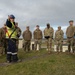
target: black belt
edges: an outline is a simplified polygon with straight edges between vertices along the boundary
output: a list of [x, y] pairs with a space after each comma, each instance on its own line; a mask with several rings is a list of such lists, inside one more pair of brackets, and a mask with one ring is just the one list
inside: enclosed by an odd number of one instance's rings
[[70, 39], [70, 38], [74, 38], [72, 37], [66, 37]]
[[51, 37], [49, 36], [45, 36], [46, 39], [49, 39]]

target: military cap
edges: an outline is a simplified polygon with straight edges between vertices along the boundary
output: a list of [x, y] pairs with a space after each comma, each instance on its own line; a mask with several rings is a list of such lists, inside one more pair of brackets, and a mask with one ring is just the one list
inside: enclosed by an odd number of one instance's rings
[[28, 28], [29, 28], [29, 26], [25, 27]]
[[58, 28], [61, 28], [61, 26], [58, 26]]
[[71, 22], [75, 22], [72, 20], [70, 20], [69, 23]]
[[13, 15], [9, 15], [10, 19], [15, 19], [15, 16]]
[[39, 25], [36, 25], [36, 27], [39, 27]]

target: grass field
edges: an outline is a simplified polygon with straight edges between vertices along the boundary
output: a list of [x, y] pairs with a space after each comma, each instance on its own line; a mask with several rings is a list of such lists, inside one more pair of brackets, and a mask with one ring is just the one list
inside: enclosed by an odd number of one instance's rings
[[[18, 54], [20, 59], [24, 60], [23, 61], [19, 63], [12, 64], [4, 66], [0, 66], [0, 75], [75, 75], [75, 55], [64, 53], [56, 54], [58, 53], [53, 53], [49, 55], [45, 49], [42, 49], [40, 52], [32, 51], [28, 53], [26, 53], [22, 50], [19, 50], [19, 54]], [[4, 62], [5, 62], [6, 59], [5, 56], [6, 55], [0, 57], [0, 64]]]

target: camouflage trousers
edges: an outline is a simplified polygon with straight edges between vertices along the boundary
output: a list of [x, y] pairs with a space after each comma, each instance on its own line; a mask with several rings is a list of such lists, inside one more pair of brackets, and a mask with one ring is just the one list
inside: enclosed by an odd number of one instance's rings
[[35, 41], [34, 46], [35, 50], [40, 50], [41, 49], [41, 45], [42, 41], [41, 39], [37, 40], [39, 39], [35, 39]]
[[46, 40], [47, 46], [47, 50], [50, 52], [52, 49], [52, 38], [50, 38]]
[[30, 45], [31, 41], [30, 40], [26, 41], [24, 39], [23, 45], [24, 51], [30, 51]]
[[73, 54], [75, 51], [75, 39], [74, 37], [73, 46]]
[[0, 56], [4, 54], [4, 47], [0, 47]]
[[67, 38], [68, 47], [68, 51], [71, 52], [71, 47], [73, 52], [74, 52], [74, 38]]
[[0, 55], [3, 55], [4, 53], [4, 44], [0, 39]]
[[59, 51], [62, 52], [62, 44], [63, 44], [62, 40], [58, 40], [60, 41], [56, 40], [56, 49], [58, 53]]

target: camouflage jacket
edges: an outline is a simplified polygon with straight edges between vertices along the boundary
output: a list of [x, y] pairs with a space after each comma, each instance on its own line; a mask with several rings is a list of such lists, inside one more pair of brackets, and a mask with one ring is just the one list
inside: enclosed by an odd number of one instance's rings
[[0, 28], [0, 45], [1, 47], [4, 43], [5, 37], [5, 33], [3, 29], [4, 28]]
[[74, 35], [74, 30], [75, 32], [74, 27], [75, 26], [69, 26], [66, 31], [67, 38], [68, 37], [73, 37]]
[[50, 36], [50, 38], [53, 38], [54, 32], [54, 30], [51, 26], [48, 30], [48, 28], [45, 28], [44, 32], [44, 36]]
[[0, 27], [0, 40], [4, 39], [5, 37], [5, 32], [2, 27], [1, 29]]
[[59, 42], [59, 40], [63, 41], [63, 37], [64, 33], [63, 30], [57, 30], [55, 33], [55, 40], [58, 40]]
[[18, 26], [16, 29], [17, 34], [17, 38], [19, 38], [20, 37], [22, 32], [20, 28]]
[[27, 41], [31, 40], [32, 39], [32, 35], [31, 31], [26, 30], [26, 31], [23, 32], [23, 36], [22, 34], [24, 40]]
[[43, 38], [42, 31], [40, 29], [36, 29], [33, 33], [34, 39], [42, 39]]

